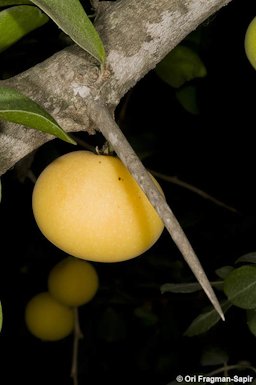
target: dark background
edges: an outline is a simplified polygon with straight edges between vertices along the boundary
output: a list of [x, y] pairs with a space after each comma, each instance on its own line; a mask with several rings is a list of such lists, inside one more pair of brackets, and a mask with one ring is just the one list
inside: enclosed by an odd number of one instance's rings
[[[168, 201], [190, 240], [210, 280], [216, 280], [215, 269], [225, 265], [232, 265], [239, 256], [256, 250], [255, 159], [255, 103], [256, 73], [246, 58], [244, 50], [244, 34], [249, 23], [256, 14], [256, 4], [253, 0], [245, 2], [234, 0], [199, 27], [203, 37], [198, 51], [208, 70], [207, 78], [192, 81], [198, 90], [201, 114], [195, 116], [185, 111], [175, 98], [175, 90], [159, 79], [154, 71], [145, 76], [125, 97], [117, 108], [116, 117], [126, 135], [148, 168], [171, 176], [175, 176], [201, 189], [236, 209], [235, 213], [202, 198], [186, 189], [159, 179]], [[111, 384], [139, 384], [166, 385], [179, 374], [207, 373], [216, 367], [202, 367], [202, 358], [205, 352], [214, 347], [227, 355], [228, 365], [246, 360], [255, 366], [256, 339], [247, 328], [245, 312], [233, 307], [227, 314], [226, 323], [220, 322], [206, 334], [190, 338], [183, 335], [192, 320], [210, 303], [203, 292], [191, 294], [161, 294], [160, 287], [167, 282], [194, 282], [194, 277], [165, 230], [160, 239], [148, 252], [133, 260], [115, 264], [94, 264], [100, 277], [100, 289], [93, 301], [80, 309], [80, 320], [84, 338], [80, 343], [79, 360], [79, 384], [95, 385], [109, 380]], [[1, 229], [1, 245], [0, 296], [3, 308], [4, 323], [0, 339], [1, 361], [1, 376], [10, 385], [17, 378], [27, 384], [71, 384], [72, 336], [60, 342], [42, 342], [30, 335], [24, 322], [24, 309], [30, 297], [47, 288], [47, 275], [52, 266], [66, 256], [43, 237], [36, 226], [31, 209], [32, 181], [28, 178], [20, 179], [19, 165], [2, 176], [2, 201], [0, 207]], [[0, 55], [0, 78], [11, 76], [39, 62], [64, 46], [66, 42], [55, 25], [49, 23]], [[71, 145], [55, 140], [40, 148], [34, 155], [31, 170], [36, 177], [52, 159], [61, 154], [73, 150]], [[92, 136], [82, 133], [76, 136], [91, 146], [102, 145], [104, 141], [100, 134]], [[217, 292], [219, 299], [225, 298], [221, 292]]]

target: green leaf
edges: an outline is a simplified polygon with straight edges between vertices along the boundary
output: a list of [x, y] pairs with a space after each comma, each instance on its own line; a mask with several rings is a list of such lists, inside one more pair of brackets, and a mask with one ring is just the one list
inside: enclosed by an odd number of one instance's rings
[[[173, 283], [165, 283], [167, 284], [163, 284], [160, 289], [162, 294], [166, 293], [164, 292], [181, 293], [192, 293], [203, 289], [199, 283], [183, 283], [179, 284]], [[222, 291], [223, 285], [223, 281], [214, 281], [216, 282], [211, 282], [211, 286], [216, 287], [214, 288], [221, 289]]]
[[256, 266], [242, 266], [242, 267], [235, 269], [225, 278], [224, 283], [224, 291], [229, 300], [236, 306], [245, 309], [251, 309], [256, 308]]
[[223, 365], [223, 363], [228, 362], [229, 358], [227, 352], [220, 348], [215, 346], [211, 346], [207, 348], [203, 353], [200, 360], [200, 364], [203, 366], [210, 366]]
[[228, 266], [223, 266], [215, 270], [216, 275], [220, 278], [223, 279], [225, 279], [228, 274], [233, 270], [235, 269], [233, 268], [235, 267], [231, 266], [226, 265]]
[[38, 28], [43, 25], [49, 20], [47, 16], [40, 11], [37, 7], [26, 5], [18, 5], [4, 10], [0, 12], [0, 52], [2, 52], [8, 48], [30, 32]]
[[194, 115], [198, 115], [200, 111], [199, 109], [197, 97], [197, 92], [196, 87], [190, 85], [181, 88], [176, 91], [176, 97], [179, 102], [186, 111]]
[[205, 77], [207, 74], [207, 70], [199, 56], [191, 49], [185, 46], [178, 45], [156, 66], [156, 72], [159, 77], [164, 81], [173, 87], [178, 88], [182, 86], [186, 82], [198, 78]]
[[247, 324], [249, 329], [254, 336], [256, 336], [256, 309], [252, 309], [254, 310], [247, 310], [246, 314], [247, 320]]
[[246, 262], [247, 263], [251, 263], [255, 264], [256, 262], [256, 252], [249, 252], [251, 253], [247, 253], [238, 258], [235, 262], [236, 263]]
[[105, 59], [105, 51], [101, 40], [95, 28], [85, 12], [82, 6], [78, 0], [59, 1], [53, 0], [33, 0], [31, 1], [44, 11], [66, 34], [70, 36], [71, 39], [99, 61], [100, 63], [104, 63]]
[[158, 316], [153, 312], [151, 308], [146, 305], [142, 305], [134, 309], [134, 315], [139, 318], [142, 322], [144, 326], [154, 326], [158, 321]]
[[[216, 324], [221, 319], [219, 315], [214, 308], [209, 311], [201, 314], [197, 317], [194, 320], [185, 332], [184, 335], [187, 336], [193, 336], [201, 334], [206, 332]], [[221, 307], [224, 313], [233, 305], [227, 300], [223, 302], [222, 301]]]
[[0, 87], [0, 119], [23, 125], [55, 136], [65, 141], [70, 143], [75, 144], [74, 140], [69, 137], [58, 124], [43, 108], [33, 101], [19, 92], [11, 88], [7, 87]]
[[21, 5], [28, 4], [32, 4], [31, 1], [27, 0], [0, 0], [0, 8], [3, 7], [15, 5]]
[[160, 288], [162, 294], [167, 293], [165, 292], [180, 293], [192, 293], [198, 291], [202, 289], [201, 285], [198, 283], [184, 283], [180, 284], [172, 283], [165, 283], [167, 284], [163, 284]]
[[3, 320], [2, 309], [1, 301], [0, 304], [0, 333], [2, 329]]

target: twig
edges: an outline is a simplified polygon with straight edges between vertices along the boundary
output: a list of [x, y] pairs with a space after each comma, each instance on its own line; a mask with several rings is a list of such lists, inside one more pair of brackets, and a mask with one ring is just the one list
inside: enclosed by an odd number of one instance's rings
[[237, 209], [231, 206], [230, 206], [219, 200], [202, 190], [193, 185], [190, 184], [182, 180], [175, 176], [169, 176], [158, 172], [153, 170], [149, 170], [150, 173], [155, 176], [170, 183], [175, 184], [191, 191], [195, 193], [205, 199], [209, 200], [215, 204], [235, 213], [239, 213]]
[[86, 142], [82, 139], [78, 137], [75, 135], [69, 133], [69, 136], [73, 139], [74, 139], [76, 143], [87, 150], [95, 153], [96, 151], [95, 152], [95, 147]]
[[256, 373], [256, 369], [253, 366], [249, 365], [237, 364], [231, 365], [227, 365], [226, 362], [224, 366], [213, 371], [207, 374], [208, 376], [212, 376], [220, 373], [224, 373], [229, 371], [232, 370], [244, 369], [248, 369]]
[[228, 377], [229, 371], [227, 362], [225, 361], [223, 364], [223, 372], [225, 377]]
[[135, 179], [147, 196], [149, 200], [158, 213], [175, 243], [207, 295], [220, 317], [224, 320], [224, 315], [217, 298], [203, 269], [191, 245], [183, 231], [179, 223], [167, 203], [165, 199], [153, 182], [148, 172], [143, 165], [125, 137], [112, 117], [106, 106], [99, 100], [93, 99], [91, 96], [88, 100], [88, 110], [90, 117], [104, 136], [110, 143], [116, 153]]
[[79, 340], [84, 337], [83, 336], [80, 327], [79, 318], [78, 307], [74, 308], [75, 321], [74, 330], [73, 352], [72, 362], [71, 375], [72, 379], [73, 377], [73, 383], [74, 385], [78, 385], [78, 358], [79, 344]]

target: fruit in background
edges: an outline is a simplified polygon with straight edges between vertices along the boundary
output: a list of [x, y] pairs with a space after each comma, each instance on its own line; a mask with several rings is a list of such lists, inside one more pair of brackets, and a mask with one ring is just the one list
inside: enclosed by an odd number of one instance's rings
[[70, 306], [80, 306], [92, 300], [98, 290], [99, 284], [98, 275], [93, 265], [85, 261], [76, 259], [72, 257], [69, 257], [64, 259], [54, 266], [50, 272], [48, 278], [48, 290], [55, 299], [65, 305]]
[[[41, 173], [34, 187], [32, 202], [34, 216], [39, 228], [49, 241], [70, 255], [91, 261], [104, 262], [114, 262], [127, 260], [136, 257], [150, 248], [159, 238], [164, 228], [162, 221], [140, 187], [120, 160], [113, 156], [99, 155], [86, 151], [76, 151], [64, 155], [56, 159]], [[161, 192], [162, 191], [156, 180], [152, 177]]]
[[25, 320], [28, 330], [36, 337], [42, 340], [49, 341], [55, 341], [60, 340], [68, 336], [74, 330], [74, 313], [73, 309], [61, 304], [57, 301], [47, 292], [43, 292], [36, 295], [27, 303], [25, 311]]
[[182, 45], [178, 45], [156, 66], [155, 70], [158, 76], [164, 81], [174, 88], [178, 88], [182, 86], [185, 82], [192, 80], [196, 78], [201, 78], [206, 76], [207, 72], [206, 68], [204, 64], [196, 52], [191, 49], [187, 47]]
[[256, 69], [256, 17], [254, 17], [250, 23], [246, 31], [245, 36], [244, 44], [245, 48], [245, 52], [248, 59], [252, 66]]

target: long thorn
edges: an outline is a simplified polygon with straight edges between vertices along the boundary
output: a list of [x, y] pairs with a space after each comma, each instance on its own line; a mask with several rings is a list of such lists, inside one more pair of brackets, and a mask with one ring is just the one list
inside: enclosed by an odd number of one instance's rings
[[171, 209], [168, 205], [165, 199], [153, 182], [149, 174], [132, 148], [113, 118], [106, 106], [93, 98], [89, 98], [88, 105], [88, 110], [91, 118], [104, 136], [110, 143], [116, 153], [145, 193], [151, 203], [158, 213], [175, 243], [208, 297], [215, 309], [224, 321], [224, 315], [218, 300], [202, 267], [200, 262], [193, 249]]

